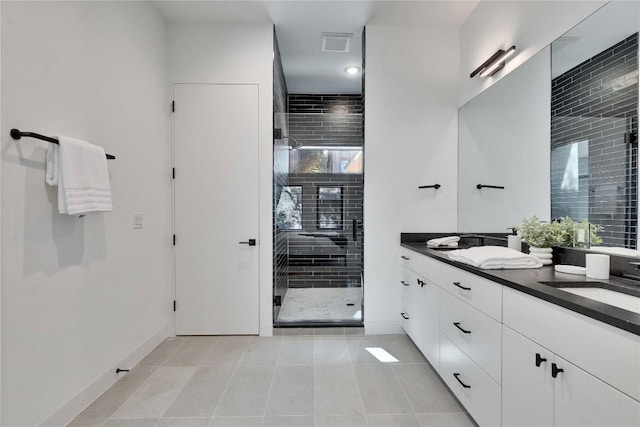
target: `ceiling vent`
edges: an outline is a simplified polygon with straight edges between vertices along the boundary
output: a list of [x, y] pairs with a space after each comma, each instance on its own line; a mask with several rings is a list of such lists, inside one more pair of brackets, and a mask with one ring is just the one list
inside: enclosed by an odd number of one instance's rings
[[351, 40], [353, 33], [336, 33], [325, 32], [321, 33], [322, 43], [322, 52], [338, 52], [345, 53], [349, 52]]
[[552, 43], [552, 54], [556, 54], [567, 47], [568, 46], [575, 43], [576, 42], [581, 38], [579, 37], [560, 37]]

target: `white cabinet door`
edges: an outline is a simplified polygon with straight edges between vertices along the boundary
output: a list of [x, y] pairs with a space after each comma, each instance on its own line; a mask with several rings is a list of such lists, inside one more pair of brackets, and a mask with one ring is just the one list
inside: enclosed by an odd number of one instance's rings
[[423, 277], [417, 275], [418, 284], [417, 288], [418, 294], [417, 300], [421, 314], [418, 317], [419, 324], [416, 331], [419, 335], [418, 342], [418, 346], [424, 355], [435, 369], [439, 371], [440, 336], [439, 322], [440, 288]]
[[259, 253], [257, 247], [239, 243], [257, 239], [259, 228], [258, 185], [258, 85], [175, 84], [174, 89], [176, 110], [174, 120], [174, 143], [176, 175], [174, 185], [174, 224], [176, 236], [175, 256], [176, 276], [176, 334], [183, 335], [259, 334]]
[[554, 381], [555, 401], [555, 425], [559, 427], [578, 426], [636, 427], [640, 425], [640, 404], [572, 364], [557, 356], [555, 357], [556, 368], [564, 370], [558, 373]]
[[502, 426], [523, 426], [540, 427], [553, 425], [553, 411], [554, 407], [553, 398], [554, 382], [551, 376], [551, 365], [554, 361], [553, 353], [543, 348], [521, 335], [507, 327], [503, 326], [502, 385]]

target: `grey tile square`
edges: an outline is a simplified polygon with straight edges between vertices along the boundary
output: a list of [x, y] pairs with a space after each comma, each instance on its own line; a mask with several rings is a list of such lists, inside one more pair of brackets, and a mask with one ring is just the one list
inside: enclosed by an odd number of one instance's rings
[[345, 327], [345, 334], [346, 336], [355, 335], [355, 336], [364, 335], [365, 333], [364, 327]]
[[202, 362], [202, 366], [236, 366], [240, 360], [251, 339], [249, 336], [226, 336], [222, 337], [218, 337], [218, 339], [212, 346]]
[[276, 364], [280, 366], [285, 365], [314, 365], [314, 338], [306, 336], [285, 336], [282, 340], [279, 353]]
[[422, 427], [474, 427], [475, 425], [469, 417], [464, 413], [429, 413], [425, 414], [417, 414]]
[[336, 364], [343, 364], [352, 362], [347, 341], [344, 337], [316, 337], [315, 340], [314, 353], [315, 365]]
[[381, 348], [381, 344], [376, 336], [354, 336], [347, 339], [351, 359], [353, 364], [378, 364], [382, 363], [367, 350], [367, 348]]
[[398, 364], [392, 366], [400, 383], [404, 389], [416, 413], [457, 412], [462, 412], [462, 409], [446, 387], [442, 383], [439, 378], [437, 373], [428, 365], [424, 364], [410, 364], [408, 365]]
[[317, 415], [315, 419], [315, 427], [368, 427], [366, 416], [362, 415], [339, 416], [331, 415]]
[[209, 427], [249, 427], [260, 426], [262, 425], [263, 417], [261, 416], [256, 416], [252, 417], [216, 417], [212, 418], [209, 424]]
[[365, 409], [367, 414], [400, 414], [413, 413], [413, 410], [400, 384], [397, 380], [391, 366], [387, 365], [355, 365], [354, 367]]
[[157, 368], [144, 384], [140, 386], [122, 406], [112, 415], [111, 419], [160, 418], [168, 408], [197, 369], [193, 367], [169, 367], [163, 366]]
[[107, 420], [105, 424], [102, 425], [105, 427], [154, 427], [157, 422], [157, 419], [153, 418], [152, 419], [144, 418], [138, 419], [111, 419]]
[[315, 382], [314, 386], [315, 394], [315, 415], [344, 415], [351, 416], [364, 414], [364, 408], [355, 374], [352, 365], [348, 364], [344, 365], [319, 365], [315, 366]]
[[156, 427], [207, 427], [209, 423], [210, 419], [209, 417], [205, 418], [161, 418], [155, 426]]
[[265, 427], [314, 427], [314, 416], [265, 416], [262, 426]]
[[265, 411], [275, 367], [265, 366], [240, 366], [234, 375], [215, 413], [215, 416], [262, 416]]
[[104, 419], [82, 418], [76, 418], [65, 427], [101, 427], [108, 420]]
[[188, 337], [180, 348], [180, 351], [174, 353], [164, 364], [164, 366], [197, 366], [201, 365], [205, 357], [214, 345], [218, 337]]
[[380, 415], [367, 415], [368, 422], [370, 427], [420, 427], [420, 423], [416, 415], [412, 414], [384, 414]]
[[422, 354], [410, 339], [405, 335], [379, 335], [378, 337], [381, 347], [383, 348], [397, 359], [401, 363], [426, 363], [426, 360]]
[[139, 364], [141, 366], [160, 366], [169, 359], [186, 340], [186, 337], [168, 337], [146, 356]]
[[230, 382], [234, 372], [234, 367], [219, 366], [219, 367], [199, 367], [194, 374], [168, 409], [162, 417], [211, 417], [214, 413], [216, 407]]
[[156, 367], [138, 365], [121, 378], [104, 393], [77, 416], [79, 418], [108, 419], [136, 390], [142, 384], [143, 384], [156, 369]]
[[249, 342], [240, 361], [240, 366], [260, 365], [275, 366], [282, 341], [282, 337], [253, 337]]
[[280, 366], [275, 369], [268, 402], [265, 415], [269, 416], [292, 415], [314, 415], [314, 366]]
[[283, 331], [282, 335], [285, 336], [314, 336], [315, 332], [314, 328], [281, 328], [282, 332]]
[[342, 336], [345, 335], [345, 328], [343, 327], [327, 327], [323, 328], [315, 328], [315, 335], [318, 336], [329, 336], [338, 335]]

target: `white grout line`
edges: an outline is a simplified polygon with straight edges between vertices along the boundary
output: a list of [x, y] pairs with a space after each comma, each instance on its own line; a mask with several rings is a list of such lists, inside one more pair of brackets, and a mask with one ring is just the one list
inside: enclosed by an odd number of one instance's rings
[[243, 351], [235, 365], [234, 370], [224, 391], [221, 395], [219, 400], [217, 404], [209, 421], [208, 426], [211, 426], [211, 424], [231, 384], [237, 373], [240, 366], [240, 363], [246, 351], [251, 340], [250, 337], [244, 347]]

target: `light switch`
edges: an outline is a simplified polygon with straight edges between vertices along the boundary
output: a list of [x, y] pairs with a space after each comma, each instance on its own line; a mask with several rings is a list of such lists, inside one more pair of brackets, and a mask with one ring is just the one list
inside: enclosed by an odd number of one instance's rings
[[133, 228], [136, 229], [143, 229], [143, 213], [134, 213], [133, 216]]

